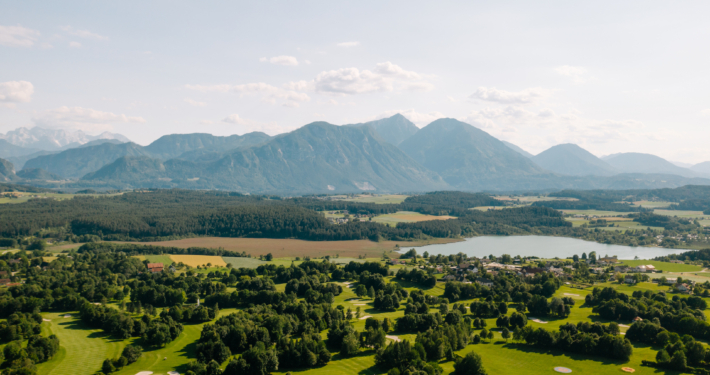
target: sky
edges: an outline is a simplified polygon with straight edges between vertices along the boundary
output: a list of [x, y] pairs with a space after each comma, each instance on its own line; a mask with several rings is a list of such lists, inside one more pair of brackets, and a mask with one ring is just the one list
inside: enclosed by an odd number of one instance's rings
[[58, 128], [96, 134], [106, 131], [122, 134], [139, 144], [147, 144], [165, 134], [204, 132], [223, 136], [261, 130], [273, 136], [318, 120], [339, 124], [364, 122], [401, 113], [421, 128], [441, 116], [459, 119], [535, 154], [559, 143], [575, 143], [599, 156], [621, 152], [652, 153], [676, 162], [695, 163], [710, 160], [710, 47], [709, 1], [610, 1], [580, 2], [558, 1], [360, 1], [344, 2], [322, 1], [208, 1], [69, 1], [55, 2], [24, 0], [0, 2], [0, 134], [21, 127]]

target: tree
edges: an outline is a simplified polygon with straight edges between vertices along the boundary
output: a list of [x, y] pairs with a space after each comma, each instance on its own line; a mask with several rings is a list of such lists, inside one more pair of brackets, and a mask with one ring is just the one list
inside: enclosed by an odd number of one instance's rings
[[366, 295], [367, 295], [368, 292], [366, 286], [362, 284], [359, 284], [356, 289], [355, 292], [358, 297], [361, 298]]
[[106, 374], [108, 374], [116, 370], [111, 360], [109, 359], [105, 359], [102, 365], [102, 372]]
[[494, 334], [492, 330], [488, 332], [488, 337], [490, 342], [494, 337]]
[[674, 369], [680, 371], [682, 371], [686, 369], [687, 365], [687, 360], [685, 354], [682, 350], [677, 350], [673, 355], [671, 358], [670, 362], [670, 366]]
[[487, 375], [487, 373], [483, 367], [482, 360], [480, 355], [474, 352], [469, 352], [466, 356], [462, 358], [458, 358], [454, 365], [454, 370], [453, 374], [458, 375]]
[[503, 328], [502, 334], [502, 338], [504, 338], [506, 342], [511, 337], [510, 330], [509, 332], [508, 328]]
[[361, 315], [361, 308], [359, 305], [356, 309], [356, 315], [355, 315], [357, 319], [359, 319]]
[[572, 258], [573, 258], [573, 262], [575, 262], [575, 263], [579, 261], [579, 256], [575, 254]]
[[342, 342], [340, 354], [346, 357], [352, 356], [358, 352], [359, 346], [359, 341], [357, 337], [355, 332], [350, 332], [344, 337]]
[[374, 299], [374, 298], [376, 294], [373, 286], [370, 286], [368, 290], [367, 291], [367, 295], [370, 299]]
[[587, 254], [585, 253], [583, 253], [581, 258], [582, 260], [586, 260], [587, 258]]
[[660, 364], [669, 364], [671, 359], [668, 353], [665, 349], [662, 349], [657, 353], [656, 358], [656, 362]]
[[488, 339], [488, 331], [485, 327], [481, 332], [481, 334], [480, 334], [482, 339]]
[[507, 314], [508, 310], [508, 307], [506, 303], [504, 302], [500, 302], [498, 306], [498, 309], [499, 313], [504, 315]]

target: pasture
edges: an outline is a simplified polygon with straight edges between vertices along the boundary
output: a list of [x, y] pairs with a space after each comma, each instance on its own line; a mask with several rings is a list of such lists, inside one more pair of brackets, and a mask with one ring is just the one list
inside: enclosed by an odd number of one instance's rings
[[453, 219], [456, 217], [450, 216], [438, 216], [422, 214], [415, 212], [403, 211], [399, 211], [392, 214], [379, 215], [373, 218], [372, 217], [372, 221], [384, 224], [391, 226], [396, 226], [396, 223], [401, 222], [416, 222], [436, 220], [444, 220]]
[[310, 241], [291, 239], [245, 238], [210, 237], [199, 237], [170, 241], [148, 242], [142, 244], [161, 246], [183, 248], [197, 247], [214, 248], [222, 248], [230, 251], [245, 252], [254, 256], [265, 255], [270, 253], [276, 258], [289, 258], [310, 256], [311, 257], [333, 256], [350, 257], [356, 258], [361, 255], [378, 258], [385, 252], [391, 257], [399, 257], [394, 251], [397, 245], [403, 248], [420, 246], [437, 243], [447, 243], [460, 241], [456, 239], [436, 239], [421, 241], [383, 241], [377, 242], [366, 240], [338, 241]]
[[342, 196], [344, 197], [336, 199], [339, 200], [364, 203], [387, 204], [399, 204], [403, 202], [409, 195], [395, 195], [397, 194], [389, 195], [363, 194], [353, 197]]
[[221, 257], [227, 264], [231, 264], [233, 268], [256, 268], [261, 265], [269, 264], [269, 262], [259, 260], [255, 258], [241, 257]]
[[227, 263], [223, 260], [221, 256], [190, 255], [169, 255], [169, 259], [176, 263], [182, 263], [191, 267], [204, 266], [206, 265], [211, 266], [226, 267]]
[[[665, 272], [698, 272], [702, 270], [702, 266], [673, 263], [650, 260], [623, 260], [621, 264], [631, 267], [635, 267], [641, 265], [652, 265], [658, 270], [662, 270]], [[654, 278], [656, 277], [654, 274]]]

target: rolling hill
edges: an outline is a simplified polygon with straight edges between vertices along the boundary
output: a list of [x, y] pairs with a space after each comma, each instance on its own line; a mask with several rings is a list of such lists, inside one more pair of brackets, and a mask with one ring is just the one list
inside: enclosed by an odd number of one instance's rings
[[446, 118], [434, 121], [403, 142], [399, 146], [404, 152], [425, 167], [441, 175], [444, 180], [454, 187], [468, 190], [491, 189], [513, 189], [547, 185], [550, 175], [530, 160], [487, 133], [473, 126], [454, 119]]
[[17, 172], [17, 176], [27, 180], [49, 180], [53, 181], [62, 180], [64, 179], [62, 177], [48, 172], [40, 168], [31, 168], [29, 169], [24, 169]]
[[31, 154], [40, 151], [37, 149], [24, 147], [15, 145], [11, 143], [4, 139], [0, 139], [0, 158], [17, 157]]
[[541, 167], [557, 174], [579, 176], [609, 176], [619, 173], [614, 168], [602, 160], [575, 144], [561, 144], [552, 147], [531, 158], [531, 160]]
[[699, 163], [692, 166], [690, 169], [695, 172], [707, 175], [710, 175], [710, 161], [706, 161], [706, 162]]

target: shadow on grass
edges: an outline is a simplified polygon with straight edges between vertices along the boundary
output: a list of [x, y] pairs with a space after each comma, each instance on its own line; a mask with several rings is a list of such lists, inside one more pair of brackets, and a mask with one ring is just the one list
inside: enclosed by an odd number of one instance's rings
[[121, 342], [125, 340], [116, 337], [104, 331], [99, 328], [92, 327], [77, 318], [68, 321], [56, 323], [66, 329], [76, 330], [93, 331], [97, 331], [89, 333], [87, 337], [92, 338], [101, 338], [110, 342]]
[[566, 356], [574, 360], [592, 360], [607, 365], [622, 365], [627, 363], [630, 361], [624, 361], [591, 355], [568, 352], [557, 349], [542, 348], [520, 343], [508, 343], [501, 346], [508, 349], [514, 349], [528, 353], [545, 354], [556, 356]]

